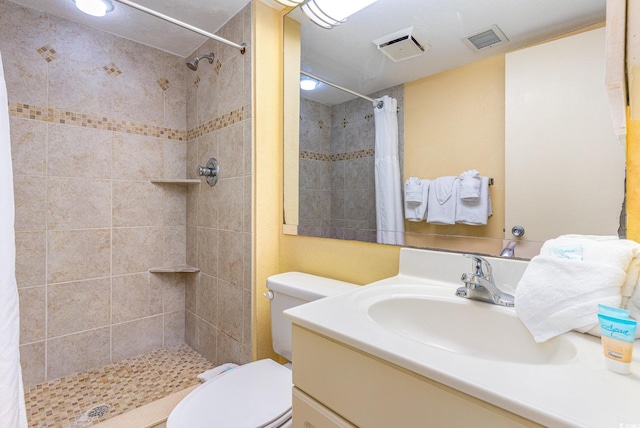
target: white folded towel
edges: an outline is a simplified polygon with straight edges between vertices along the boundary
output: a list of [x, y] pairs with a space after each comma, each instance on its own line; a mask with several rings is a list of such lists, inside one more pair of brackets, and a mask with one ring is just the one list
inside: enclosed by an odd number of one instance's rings
[[[405, 211], [405, 218], [409, 221], [415, 222], [419, 222], [425, 220], [428, 204], [428, 198], [430, 186], [431, 181], [425, 179], [421, 180], [415, 177], [411, 177], [408, 181], [415, 178], [415, 179], [420, 180], [420, 191], [420, 203], [411, 202], [407, 201], [406, 196], [404, 205]], [[405, 196], [406, 194], [406, 182], [405, 184]]]
[[536, 342], [543, 342], [556, 336], [574, 330], [586, 332], [597, 326], [598, 303], [618, 307], [621, 301], [620, 291], [626, 275], [624, 270], [609, 264], [567, 259], [551, 256], [539, 256], [532, 258], [515, 290], [515, 309], [518, 316], [532, 334]]
[[427, 222], [429, 223], [446, 225], [455, 223], [455, 214], [457, 195], [457, 177], [448, 176], [446, 177], [439, 177], [431, 182], [428, 197]]
[[477, 226], [486, 225], [487, 223], [488, 217], [492, 215], [492, 207], [489, 188], [489, 177], [480, 177], [480, 196], [477, 200], [462, 199], [460, 194], [462, 190], [462, 179], [460, 182], [460, 191], [458, 195], [455, 216], [455, 222], [458, 223]]
[[460, 184], [459, 193], [459, 199], [466, 201], [478, 201], [481, 197], [481, 178], [479, 172], [476, 170], [470, 170], [464, 172], [459, 175]]
[[414, 204], [419, 204], [423, 203], [423, 189], [424, 185], [423, 180], [417, 177], [411, 176], [405, 183], [404, 189], [405, 197], [405, 203]]

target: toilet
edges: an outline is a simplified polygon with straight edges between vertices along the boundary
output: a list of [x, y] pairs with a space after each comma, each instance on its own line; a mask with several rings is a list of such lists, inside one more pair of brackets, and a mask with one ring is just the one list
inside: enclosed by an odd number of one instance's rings
[[[291, 428], [292, 386], [292, 374], [290, 364], [282, 365], [270, 359], [263, 359], [232, 368], [221, 369], [219, 374], [208, 380], [190, 393], [174, 408], [167, 421], [167, 428], [202, 428], [223, 427], [246, 428]], [[357, 285], [298, 272], [289, 272], [269, 277], [267, 281], [268, 292], [264, 296], [270, 299], [271, 313], [271, 327], [274, 351], [291, 362], [291, 323], [283, 315], [284, 310], [318, 299], [356, 289]]]

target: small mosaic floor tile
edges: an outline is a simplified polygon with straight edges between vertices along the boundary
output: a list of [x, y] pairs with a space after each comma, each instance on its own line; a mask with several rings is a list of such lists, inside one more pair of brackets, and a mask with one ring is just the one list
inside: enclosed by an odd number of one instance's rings
[[167, 348], [107, 365], [102, 367], [71, 375], [27, 388], [24, 393], [29, 427], [48, 428], [71, 427], [75, 428], [88, 427], [147, 404], [199, 383], [197, 375], [214, 367], [209, 361], [185, 345]]

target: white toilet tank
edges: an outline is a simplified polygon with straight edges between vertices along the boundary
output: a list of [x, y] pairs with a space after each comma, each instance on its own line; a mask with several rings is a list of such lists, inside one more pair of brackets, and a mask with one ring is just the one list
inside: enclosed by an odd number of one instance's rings
[[271, 292], [268, 296], [271, 300], [270, 308], [271, 312], [271, 327], [273, 346], [276, 353], [291, 361], [291, 352], [292, 348], [291, 339], [292, 329], [290, 321], [283, 316], [283, 311], [290, 308], [325, 297], [334, 295], [355, 289], [359, 285], [298, 272], [288, 272], [268, 277], [267, 282], [267, 287]]

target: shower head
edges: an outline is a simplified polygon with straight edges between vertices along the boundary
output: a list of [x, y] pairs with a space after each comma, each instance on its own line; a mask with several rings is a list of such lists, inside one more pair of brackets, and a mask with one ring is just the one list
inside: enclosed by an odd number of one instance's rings
[[210, 64], [212, 64], [214, 59], [214, 55], [215, 54], [211, 53], [206, 55], [201, 55], [189, 60], [187, 60], [186, 64], [188, 68], [194, 71], [196, 71], [198, 67], [198, 64], [201, 59], [206, 59], [208, 60]]

